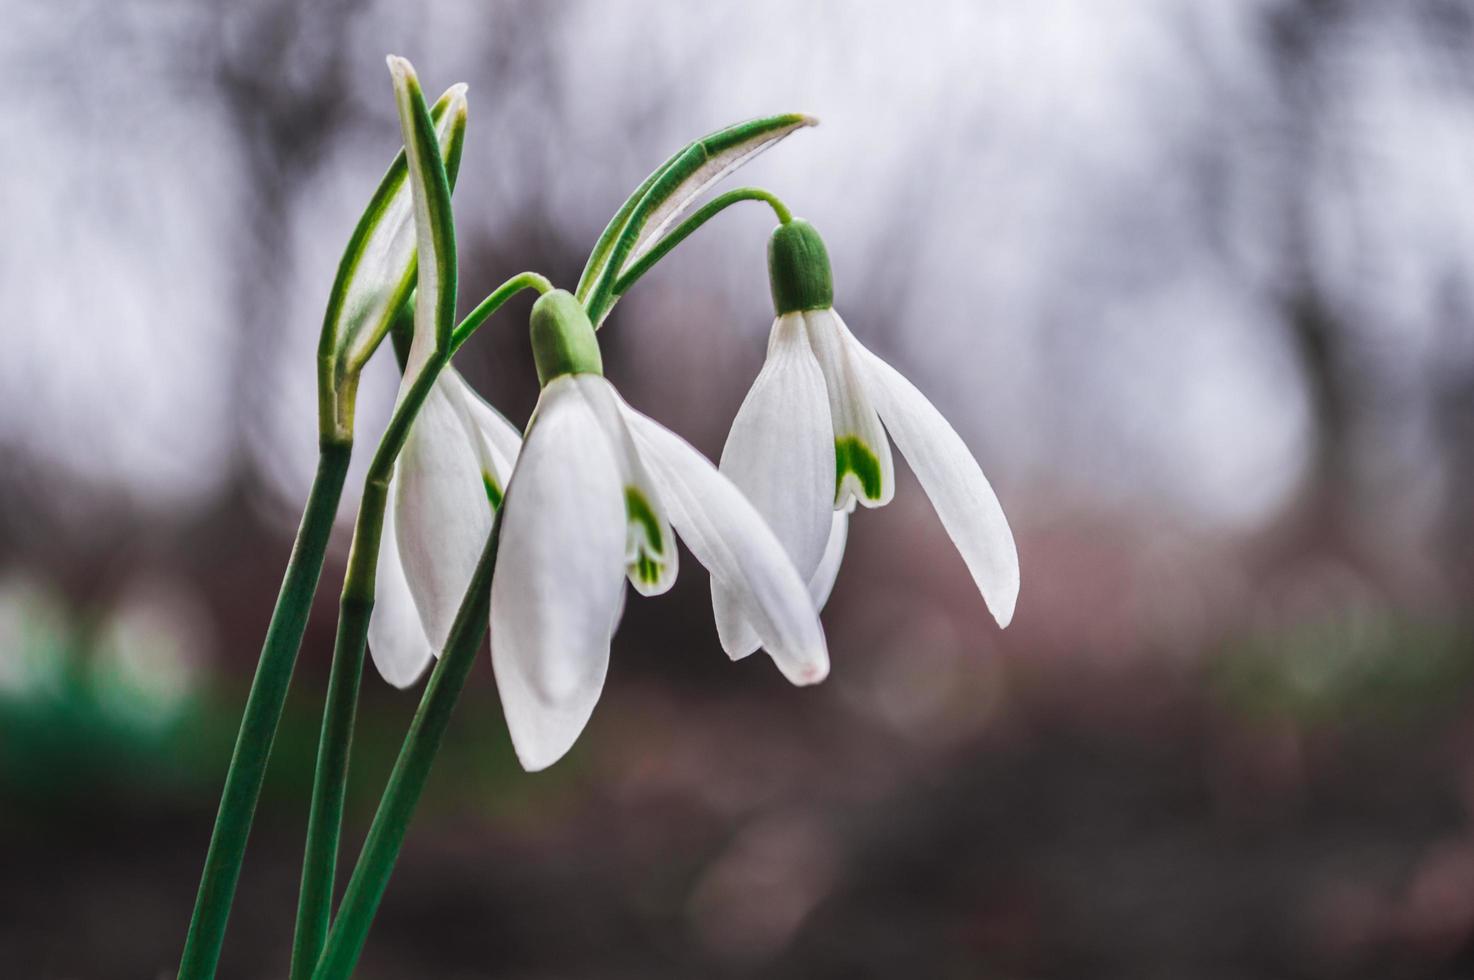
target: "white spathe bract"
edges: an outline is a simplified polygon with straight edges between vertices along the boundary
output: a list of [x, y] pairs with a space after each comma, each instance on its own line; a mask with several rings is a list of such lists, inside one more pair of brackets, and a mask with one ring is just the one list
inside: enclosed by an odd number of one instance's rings
[[521, 439], [516, 429], [477, 395], [455, 370], [447, 368], [435, 383], [414, 420], [390, 481], [376, 573], [375, 603], [369, 625], [369, 645], [374, 662], [385, 680], [401, 688], [412, 684], [444, 646], [519, 453]]
[[676, 534], [722, 586], [791, 683], [808, 684], [822, 680], [828, 672], [828, 654], [812, 599], [783, 547], [751, 503], [698, 452], [678, 436], [628, 406], [601, 375], [575, 373], [552, 379], [542, 392], [506, 501], [490, 605], [491, 654], [512, 742], [524, 769], [541, 770], [564, 756], [584, 727], [602, 690], [613, 633], [622, 609], [625, 578], [644, 594], [665, 590], [675, 578]]
[[[923, 394], [898, 372], [858, 342], [832, 308], [783, 314], [774, 322], [765, 366], [738, 412], [722, 456], [721, 471], [748, 495], [784, 543], [820, 608], [828, 598], [842, 558], [850, 514], [856, 503], [869, 507], [885, 505], [895, 492], [890, 439], [907, 459], [1000, 627], [1011, 622], [1020, 585], [1016, 544], [995, 494], [961, 437]], [[762, 641], [721, 584], [713, 580], [713, 602], [723, 646], [734, 659], [752, 653]], [[825, 390], [823, 401], [813, 395], [816, 375]]]

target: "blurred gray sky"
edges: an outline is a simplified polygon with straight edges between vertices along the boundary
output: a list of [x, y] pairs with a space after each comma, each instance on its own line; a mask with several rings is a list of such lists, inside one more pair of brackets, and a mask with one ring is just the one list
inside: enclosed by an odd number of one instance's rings
[[[855, 332], [928, 391], [973, 446], [1025, 538], [1068, 521], [1104, 522], [1234, 548], [1275, 531], [1304, 508], [1340, 515], [1337, 533], [1417, 582], [1448, 583], [1433, 542], [1464, 515], [1474, 391], [1474, 242], [1470, 8], [1458, 2], [1052, 0], [1048, 2], [657, 4], [193, 4], [3, 1], [0, 169], [0, 286], [6, 299], [0, 374], [0, 452], [8, 537], [48, 534], [82, 549], [99, 522], [171, 527], [247, 480], [293, 518], [314, 461], [313, 347], [333, 269], [352, 224], [397, 143], [384, 53], [410, 56], [430, 91], [469, 81], [472, 119], [456, 202], [465, 308], [504, 276], [544, 259], [566, 280], [626, 192], [682, 141], [744, 117], [797, 109], [822, 117], [739, 178], [771, 187], [826, 234], [835, 262], [839, 305]], [[613, 372], [633, 403], [665, 419], [713, 455], [760, 360], [770, 318], [763, 255], [770, 217], [753, 207], [707, 227], [623, 302], [609, 331]], [[498, 392], [490, 357], [525, 347], [525, 321], [508, 318], [466, 352], [489, 397], [523, 420], [531, 384]], [[378, 362], [360, 398], [360, 444], [371, 444], [393, 394], [392, 365]]]

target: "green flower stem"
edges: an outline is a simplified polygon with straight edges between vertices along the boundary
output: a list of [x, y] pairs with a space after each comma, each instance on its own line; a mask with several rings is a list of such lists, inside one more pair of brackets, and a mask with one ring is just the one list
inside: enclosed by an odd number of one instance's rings
[[[332, 897], [353, 733], [376, 582], [376, 571], [390, 478], [416, 414], [451, 358], [448, 354], [435, 353], [428, 360], [395, 411], [370, 464], [354, 532], [341, 599], [311, 801], [290, 977], [294, 980], [305, 980], [316, 962], [331, 920]], [[450, 341], [452, 353], [512, 296], [524, 289], [551, 290], [548, 280], [535, 273], [522, 273], [499, 287], [453, 330]]]
[[206, 980], [214, 976], [245, 849], [268, 760], [336, 514], [351, 454], [351, 441], [323, 441], [315, 477], [264, 642], [227, 775], [178, 974], [180, 980]]
[[768, 204], [781, 224], [790, 224], [793, 215], [780, 199], [768, 191], [753, 186], [731, 190], [714, 198], [666, 235], [618, 278], [613, 288], [613, 295], [616, 300], [666, 255], [709, 220], [733, 204], [745, 201], [760, 201]]
[[351, 976], [391, 874], [412, 817], [452, 713], [488, 627], [490, 593], [500, 533], [499, 511], [450, 633], [447, 644], [432, 673], [385, 790], [322, 955], [312, 976], [316, 980], [337, 980]]
[[450, 351], [452, 356], [471, 335], [512, 296], [525, 289], [534, 289], [542, 295], [554, 290], [552, 284], [543, 276], [533, 272], [524, 272], [510, 279], [495, 290], [474, 309], [466, 317], [453, 331], [450, 344]]
[[395, 460], [406, 439], [412, 422], [448, 359], [437, 353], [428, 360], [395, 411], [371, 463], [356, 522], [342, 594], [312, 792], [291, 969], [292, 980], [308, 976], [320, 950], [329, 922], [349, 758], [369, 622], [373, 605], [377, 561], [389, 481]]

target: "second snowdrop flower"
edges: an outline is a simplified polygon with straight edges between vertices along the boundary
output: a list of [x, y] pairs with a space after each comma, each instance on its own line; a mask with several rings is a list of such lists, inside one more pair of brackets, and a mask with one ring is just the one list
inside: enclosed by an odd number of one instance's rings
[[368, 638], [371, 655], [381, 675], [394, 686], [406, 687], [415, 682], [444, 645], [518, 456], [521, 440], [518, 431], [476, 393], [453, 368], [445, 369], [420, 409], [396, 464], [389, 488], [377, 563], [375, 597]]
[[623, 608], [626, 579], [643, 595], [667, 591], [676, 577], [676, 533], [719, 583], [790, 682], [809, 685], [827, 676], [828, 658], [822, 631], [804, 583], [777, 538], [738, 489], [682, 438], [627, 405], [604, 376], [595, 334], [584, 309], [571, 294], [560, 290], [543, 295], [532, 309], [531, 334], [542, 390], [506, 499], [490, 609], [491, 653], [512, 742], [525, 769], [542, 770], [566, 753], [588, 721], [605, 681], [611, 638]]
[[[849, 514], [857, 504], [873, 508], [889, 503], [895, 491], [891, 439], [911, 465], [996, 620], [1005, 627], [1012, 618], [1020, 581], [1015, 543], [996, 496], [965, 443], [932, 403], [895, 369], [865, 348], [851, 333], [833, 306], [833, 286], [827, 250], [816, 230], [804, 220], [792, 220], [775, 230], [769, 246], [770, 281], [776, 312], [765, 365], [735, 417], [720, 467], [749, 497], [783, 541], [819, 607], [828, 599], [843, 554]], [[724, 648], [735, 658], [751, 654], [761, 642], [724, 586], [713, 581], [713, 601]]]

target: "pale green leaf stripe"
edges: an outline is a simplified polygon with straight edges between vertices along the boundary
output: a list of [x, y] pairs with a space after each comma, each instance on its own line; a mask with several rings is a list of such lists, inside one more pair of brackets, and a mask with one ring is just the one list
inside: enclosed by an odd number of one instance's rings
[[799, 128], [816, 124], [817, 120], [804, 114], [775, 117], [759, 126], [749, 122], [697, 142], [705, 158], [650, 210], [621, 271], [649, 249], [690, 207], [705, 191]]
[[[382, 339], [415, 283], [416, 264], [405, 152], [401, 149], [388, 169], [359, 220], [341, 258], [325, 314], [319, 356], [325, 365], [332, 365], [338, 376], [327, 379], [332, 390], [344, 370], [360, 369]], [[443, 93], [432, 109], [448, 180], [453, 188], [458, 173], [466, 128], [465, 85], [457, 85]]]
[[[664, 231], [707, 189], [795, 130], [818, 122], [812, 117], [800, 114], [785, 114], [747, 121], [719, 130], [687, 145], [655, 170], [623, 204], [597, 242], [575, 292], [580, 302], [599, 301], [607, 296], [619, 272], [650, 248]], [[614, 260], [620, 265], [618, 270], [609, 269]]]
[[635, 208], [658, 178], [692, 148], [690, 143], [665, 161], [643, 181], [621, 206], [604, 230], [592, 250], [575, 291], [575, 297], [581, 302], [585, 302], [607, 264], [610, 253]]
[[429, 268], [420, 265], [417, 276], [415, 329], [417, 334], [424, 329], [434, 329], [434, 350], [447, 352], [455, 318], [456, 288], [456, 254], [448, 177], [442, 160], [435, 127], [412, 66], [402, 58], [391, 57], [389, 61], [401, 123], [406, 139], [406, 154], [414, 208], [418, 257], [430, 256], [433, 260]]

